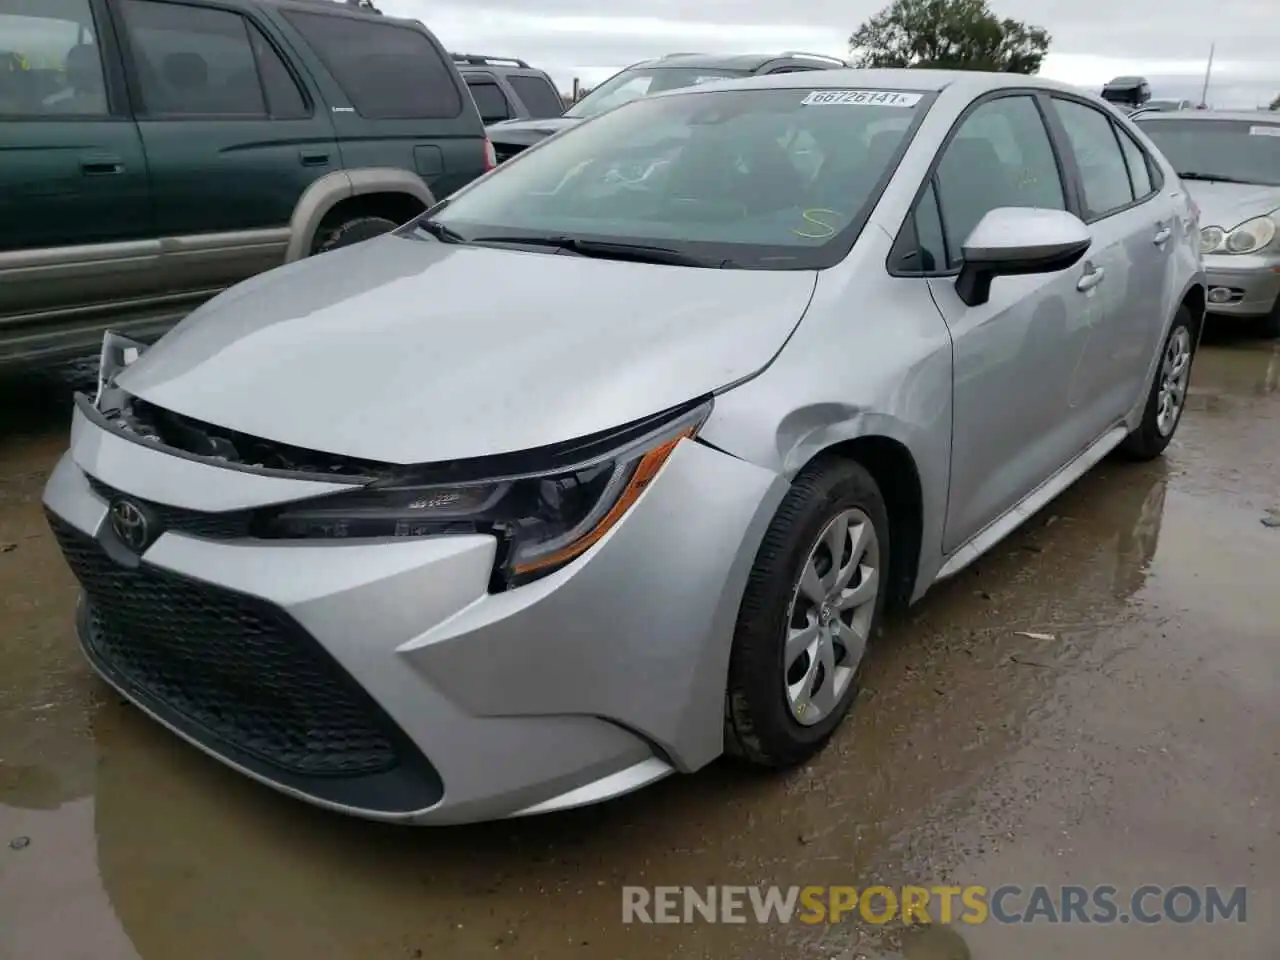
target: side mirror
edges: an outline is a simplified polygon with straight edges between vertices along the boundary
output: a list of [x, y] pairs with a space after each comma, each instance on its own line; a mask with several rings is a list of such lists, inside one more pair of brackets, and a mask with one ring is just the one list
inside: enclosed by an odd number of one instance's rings
[[1051, 273], [1067, 269], [1079, 262], [1091, 245], [1091, 237], [1087, 227], [1079, 218], [1066, 211], [1036, 208], [1005, 207], [993, 209], [984, 215], [963, 245], [961, 270], [956, 282], [957, 294], [966, 305], [973, 307], [988, 302], [992, 280], [999, 276]]

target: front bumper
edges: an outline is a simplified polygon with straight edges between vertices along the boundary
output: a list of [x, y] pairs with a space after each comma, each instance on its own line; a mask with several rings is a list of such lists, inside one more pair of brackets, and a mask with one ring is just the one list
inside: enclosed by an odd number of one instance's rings
[[72, 446], [48, 480], [44, 500], [65, 555], [85, 590], [77, 621], [87, 657], [104, 678], [156, 719], [218, 759], [288, 794], [340, 812], [402, 823], [458, 823], [569, 808], [629, 792], [671, 772], [696, 770], [721, 753], [724, 683], [739, 599], [762, 534], [787, 485], [779, 475], [685, 440], [621, 523], [575, 563], [533, 584], [496, 595], [486, 592], [497, 543], [481, 534], [386, 541], [284, 542], [202, 536], [199, 525], [166, 530], [137, 558], [122, 549], [107, 520], [111, 488], [173, 511], [226, 512], [316, 495], [315, 483], [216, 467], [175, 456], [104, 430], [76, 410]]
[[[1243, 256], [1205, 255], [1204, 262], [1208, 295], [1207, 310], [1210, 314], [1246, 318], [1265, 316], [1271, 312], [1280, 296], [1280, 254], [1268, 253], [1264, 255]], [[1224, 291], [1219, 296], [1225, 298], [1221, 303], [1214, 300], [1216, 290]]]

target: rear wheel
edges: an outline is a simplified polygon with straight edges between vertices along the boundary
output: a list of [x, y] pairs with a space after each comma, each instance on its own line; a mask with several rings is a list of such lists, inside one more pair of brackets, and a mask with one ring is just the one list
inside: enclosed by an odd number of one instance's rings
[[806, 469], [794, 482], [763, 539], [741, 604], [731, 656], [726, 704], [726, 751], [761, 766], [784, 767], [802, 763], [820, 750], [843, 720], [855, 698], [865, 649], [877, 629], [884, 603], [890, 547], [887, 508], [875, 480], [860, 464], [831, 458]]
[[357, 216], [341, 222], [332, 227], [322, 227], [317, 236], [312, 250], [313, 254], [323, 253], [376, 237], [394, 230], [399, 224], [386, 218], [374, 216]]
[[1149, 460], [1161, 455], [1172, 439], [1184, 410], [1195, 349], [1195, 343], [1190, 311], [1185, 305], [1179, 308], [1166, 339], [1140, 424], [1121, 444], [1120, 451], [1132, 459]]

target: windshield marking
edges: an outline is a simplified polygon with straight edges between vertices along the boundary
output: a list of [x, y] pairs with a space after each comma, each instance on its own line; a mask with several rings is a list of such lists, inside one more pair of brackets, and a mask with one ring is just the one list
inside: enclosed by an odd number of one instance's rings
[[[835, 236], [838, 231], [837, 227], [821, 219], [817, 214], [828, 214], [838, 219], [843, 216], [839, 211], [823, 208], [811, 208], [803, 211], [801, 215], [806, 223], [813, 226], [808, 230], [793, 228], [791, 232], [796, 236], [802, 238], [824, 240]], [[814, 233], [812, 228], [816, 228], [819, 232]]]
[[880, 105], [898, 107], [914, 107], [922, 98], [923, 94], [872, 90], [813, 90], [801, 101], [801, 105]]

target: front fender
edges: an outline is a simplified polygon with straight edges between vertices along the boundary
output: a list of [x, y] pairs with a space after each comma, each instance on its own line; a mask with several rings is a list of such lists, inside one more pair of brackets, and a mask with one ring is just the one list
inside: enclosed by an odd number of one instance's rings
[[921, 541], [912, 599], [917, 598], [939, 569], [951, 457], [952, 349], [950, 335], [924, 282], [890, 277], [881, 269], [863, 268], [866, 263], [883, 263], [890, 240], [878, 230], [870, 233], [846, 264], [822, 273], [808, 311], [774, 362], [757, 376], [720, 394], [700, 437], [724, 451], [792, 479], [811, 461], [829, 449], [863, 438], [887, 438], [906, 450], [921, 484]]

